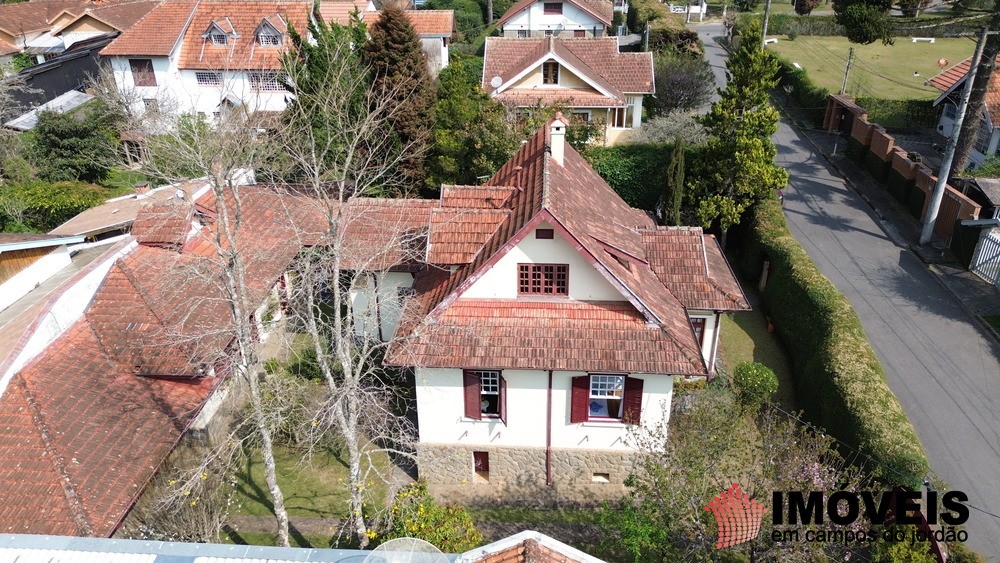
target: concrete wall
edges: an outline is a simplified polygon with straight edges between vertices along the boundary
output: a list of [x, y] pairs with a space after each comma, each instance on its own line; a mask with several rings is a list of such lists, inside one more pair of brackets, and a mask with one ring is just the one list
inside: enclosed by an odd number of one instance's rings
[[65, 245], [61, 245], [40, 257], [27, 267], [19, 272], [9, 279], [0, 284], [0, 310], [4, 309], [28, 293], [39, 284], [48, 279], [70, 264], [71, 260], [69, 252]]

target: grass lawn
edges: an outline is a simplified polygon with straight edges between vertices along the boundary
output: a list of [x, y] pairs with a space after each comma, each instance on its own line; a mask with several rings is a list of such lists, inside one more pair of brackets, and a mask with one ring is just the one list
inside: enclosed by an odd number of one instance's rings
[[750, 312], [740, 312], [722, 316], [722, 333], [720, 337], [720, 356], [730, 371], [741, 362], [752, 361], [764, 364], [776, 372], [779, 382], [777, 401], [787, 410], [796, 411], [795, 393], [790, 363], [776, 334], [767, 332], [767, 322], [760, 310], [756, 309]]
[[[895, 45], [885, 46], [878, 42], [870, 45], [850, 44], [845, 37], [800, 36], [793, 41], [784, 39], [768, 46], [786, 59], [801, 65], [815, 84], [835, 92], [839, 91], [843, 78], [849, 47], [855, 47], [855, 57], [848, 84], [848, 93], [855, 96], [872, 96], [891, 99], [933, 99], [939, 95], [938, 89], [922, 84], [940, 72], [938, 61], [943, 58], [953, 65], [971, 56], [975, 47], [975, 42], [964, 38], [938, 38], [935, 43], [913, 43], [906, 37], [896, 38]], [[914, 70], [921, 76], [913, 76]]]
[[111, 169], [109, 176], [103, 181], [101, 185], [113, 191], [113, 195], [110, 197], [115, 197], [132, 193], [135, 184], [149, 179], [142, 173], [116, 167]]
[[983, 318], [989, 325], [993, 327], [996, 331], [1000, 332], [1000, 315], [984, 315]]
[[[223, 534], [223, 542], [240, 545], [248, 545], [273, 546], [277, 545], [277, 533], [255, 532], [244, 532], [230, 531]], [[331, 538], [327, 536], [320, 536], [302, 535], [290, 533], [289, 539], [291, 547], [310, 548], [327, 548], [331, 547]]]
[[[336, 518], [347, 516], [347, 473], [346, 460], [343, 461], [332, 452], [325, 450], [317, 451], [309, 461], [302, 462], [298, 451], [279, 446], [275, 452], [278, 480], [285, 498], [285, 503], [290, 516], [314, 518]], [[236, 500], [240, 507], [234, 514], [253, 516], [273, 516], [273, 505], [270, 500], [263, 473], [263, 466], [259, 454], [251, 456], [238, 474]], [[386, 493], [384, 484], [375, 481], [372, 485], [375, 497], [381, 503]], [[388, 467], [389, 461], [384, 455], [380, 457], [382, 467]]]

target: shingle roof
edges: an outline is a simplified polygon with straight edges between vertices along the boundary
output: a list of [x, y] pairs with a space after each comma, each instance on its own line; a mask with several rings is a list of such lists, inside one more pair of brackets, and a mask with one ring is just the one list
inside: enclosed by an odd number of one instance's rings
[[[943, 92], [948, 91], [968, 75], [971, 65], [971, 57], [959, 63], [928, 80], [928, 83], [936, 87]], [[985, 103], [993, 127], [1000, 127], [1000, 76], [995, 69], [988, 85]], [[1000, 66], [1000, 55], [996, 59], [996, 68]]]
[[[609, 0], [565, 0], [590, 14], [607, 26], [612, 25], [614, 4]], [[515, 15], [528, 8], [537, 2], [543, 1], [541, 0], [519, 0], [506, 11], [497, 22], [500, 26], [505, 23]]]
[[430, 222], [430, 233], [428, 243], [427, 261], [432, 264], [445, 265], [470, 263], [475, 256], [499, 225], [511, 212], [507, 209], [464, 209], [446, 208], [433, 210]]
[[[543, 38], [515, 38], [489, 37], [486, 44], [482, 87], [489, 93], [517, 105], [531, 105], [539, 101], [548, 102], [573, 98], [572, 106], [611, 107], [625, 105], [624, 93], [653, 93], [652, 53], [619, 53], [616, 37], [588, 38], [558, 38], [551, 36]], [[557, 87], [533, 88], [516, 87], [511, 81], [518, 75], [550, 57], [554, 61], [557, 57], [607, 93], [603, 95], [596, 89], [588, 90]], [[494, 86], [494, 77], [500, 77], [500, 86]]]
[[[547, 361], [552, 369], [624, 369], [665, 373], [706, 374], [706, 368], [688, 319], [684, 302], [659, 280], [647, 259], [643, 233], [657, 228], [647, 213], [628, 207], [572, 147], [566, 144], [562, 166], [551, 158], [548, 124], [528, 141], [486, 184], [509, 197], [504, 201], [509, 213], [490, 217], [500, 220], [492, 234], [485, 236], [486, 226], [476, 230], [462, 230], [437, 234], [436, 228], [452, 225], [448, 220], [431, 221], [429, 256], [434, 256], [436, 239], [455, 240], [455, 256], [474, 256], [469, 264], [462, 265], [452, 274], [442, 268], [428, 267], [419, 274], [415, 283], [415, 297], [407, 303], [397, 334], [402, 338], [391, 346], [386, 361], [401, 365], [461, 366], [477, 358], [488, 365], [485, 342], [493, 342], [493, 352], [500, 348], [540, 361], [499, 355], [511, 367], [541, 366]], [[520, 299], [495, 303], [458, 297], [532, 226], [544, 221], [552, 224], [622, 295], [623, 302], [580, 305], [572, 300], [538, 301]], [[617, 335], [595, 347], [593, 354], [569, 345], [545, 352], [534, 342], [556, 328], [566, 342], [576, 338], [576, 326], [586, 326], [592, 339], [603, 330], [633, 331], [634, 345], [624, 345]], [[731, 290], [735, 282], [729, 269], [718, 266], [726, 263], [721, 253], [707, 262], [703, 252], [695, 267], [709, 279], [708, 269], [724, 289]], [[441, 201], [451, 200], [455, 192], [468, 189], [446, 188]], [[453, 217], [454, 209], [442, 207], [439, 212], [444, 220]], [[474, 239], [482, 237], [485, 241], [476, 253], [472, 247]], [[589, 307], [603, 307], [601, 315]]]
[[121, 34], [118, 38], [102, 50], [101, 56], [167, 56], [172, 53], [190, 20], [198, 3], [186, 0], [167, 0], [156, 7], [129, 29]]

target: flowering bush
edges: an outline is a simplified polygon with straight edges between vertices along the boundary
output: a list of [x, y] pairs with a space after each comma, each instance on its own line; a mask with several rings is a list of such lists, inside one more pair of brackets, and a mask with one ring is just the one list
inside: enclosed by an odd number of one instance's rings
[[753, 362], [743, 362], [736, 367], [733, 376], [733, 383], [736, 389], [738, 397], [742, 403], [749, 405], [760, 405], [771, 400], [778, 388], [778, 382], [776, 374], [769, 368], [761, 363]]
[[390, 519], [389, 527], [379, 539], [383, 541], [396, 538], [411, 537], [422, 539], [432, 544], [446, 553], [461, 553], [481, 545], [484, 537], [475, 526], [469, 513], [463, 507], [439, 506], [427, 490], [426, 486], [421, 480], [401, 490], [396, 496], [390, 510]]

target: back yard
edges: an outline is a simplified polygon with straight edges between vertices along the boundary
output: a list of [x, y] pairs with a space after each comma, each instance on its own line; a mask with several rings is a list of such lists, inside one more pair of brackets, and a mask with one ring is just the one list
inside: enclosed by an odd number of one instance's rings
[[856, 97], [868, 96], [889, 99], [907, 99], [930, 100], [936, 98], [940, 91], [923, 83], [940, 72], [939, 60], [947, 59], [947, 68], [971, 56], [976, 42], [967, 38], [937, 38], [934, 43], [922, 42], [913, 43], [908, 37], [897, 37], [894, 45], [885, 46], [878, 42], [870, 45], [851, 44], [845, 37], [800, 36], [793, 40], [784, 37], [768, 47], [790, 62], [800, 64], [815, 84], [835, 93], [840, 90], [846, 66], [849, 48], [855, 47], [855, 56], [848, 83], [848, 93]]

